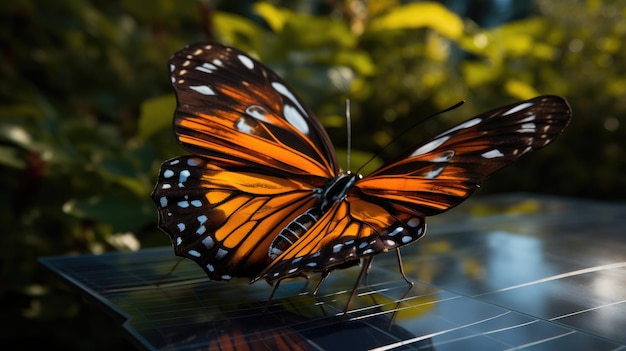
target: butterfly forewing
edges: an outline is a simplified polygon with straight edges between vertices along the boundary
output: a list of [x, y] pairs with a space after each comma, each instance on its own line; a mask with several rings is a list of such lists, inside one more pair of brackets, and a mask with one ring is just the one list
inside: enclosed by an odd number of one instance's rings
[[178, 104], [175, 115], [175, 131], [182, 146], [192, 153], [207, 156], [216, 162], [227, 164], [241, 164], [253, 166], [262, 171], [276, 174], [311, 175], [331, 178], [335, 176], [338, 169], [332, 145], [325, 131], [310, 109], [301, 101], [282, 79], [258, 61], [235, 49], [217, 44], [196, 44], [187, 47], [174, 55], [170, 60], [171, 78], [177, 96]]
[[480, 115], [458, 125], [417, 147], [404, 157], [381, 168], [355, 184], [354, 191], [364, 198], [372, 197], [372, 202], [384, 201], [394, 206], [409, 209], [415, 214], [433, 215], [446, 210], [458, 204], [468, 197], [489, 175], [510, 164], [531, 151], [545, 147], [557, 137], [569, 123], [571, 111], [565, 99], [557, 96], [541, 96], [530, 100], [502, 107]]

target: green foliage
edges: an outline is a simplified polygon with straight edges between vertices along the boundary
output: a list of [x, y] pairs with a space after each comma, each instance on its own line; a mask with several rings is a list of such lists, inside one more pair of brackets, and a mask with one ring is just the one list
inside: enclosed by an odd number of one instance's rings
[[[419, 119], [465, 99], [467, 105], [421, 125], [408, 137], [397, 140], [374, 162], [388, 160], [451, 125], [487, 109], [541, 94], [562, 94], [573, 104], [574, 119], [564, 136], [552, 146], [513, 166], [485, 184], [486, 191], [529, 191], [607, 199], [626, 198], [624, 145], [626, 100], [626, 63], [624, 11], [618, 1], [536, 1], [537, 15], [485, 30], [434, 2], [423, 1], [401, 6], [394, 0], [372, 2], [338, 1], [324, 14], [305, 13], [259, 1], [239, 10], [244, 16], [208, 7], [205, 2], [72, 0], [44, 2], [10, 0], [0, 5], [2, 58], [0, 65], [0, 179], [6, 194], [0, 204], [0, 218], [3, 224], [1, 305], [3, 325], [34, 329], [31, 334], [4, 330], [2, 338], [56, 339], [52, 344], [66, 347], [73, 345], [62, 339], [75, 333], [57, 333], [54, 328], [38, 328], [47, 320], [61, 320], [60, 326], [85, 330], [78, 317], [84, 317], [84, 308], [66, 296], [62, 286], [45, 278], [35, 260], [42, 256], [137, 248], [137, 242], [143, 246], [170, 245], [166, 236], [156, 230], [156, 212], [149, 198], [161, 161], [184, 153], [175, 140], [170, 126], [175, 104], [166, 64], [169, 56], [189, 42], [212, 39], [241, 48], [271, 66], [299, 91], [327, 127], [344, 163], [345, 127], [344, 98], [351, 98], [354, 135], [352, 165], [353, 170]], [[75, 348], [90, 347], [89, 339], [73, 344]]]

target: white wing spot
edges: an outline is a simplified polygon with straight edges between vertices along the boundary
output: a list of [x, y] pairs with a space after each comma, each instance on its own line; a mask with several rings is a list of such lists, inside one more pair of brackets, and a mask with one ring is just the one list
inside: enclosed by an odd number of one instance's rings
[[404, 243], [405, 244], [413, 240], [413, 238], [412, 237], [407, 235], [408, 236], [403, 236], [401, 240], [403, 244]]
[[171, 188], [171, 184], [167, 183], [163, 183], [165, 184], [162, 184], [161, 189], [169, 189]]
[[482, 157], [485, 158], [490, 159], [499, 157], [503, 157], [504, 155], [501, 151], [497, 149], [493, 149], [493, 150], [488, 151], [481, 154]]
[[306, 114], [305, 110], [296, 98], [287, 87], [282, 84], [278, 82], [273, 82], [271, 85], [276, 91], [286, 97], [294, 103], [302, 112], [302, 113]]
[[179, 173], [179, 182], [183, 183], [187, 180], [190, 175], [190, 172], [188, 170], [184, 170]]
[[303, 134], [308, 135], [309, 132], [309, 128], [307, 123], [303, 116], [296, 109], [290, 105], [284, 105], [284, 115], [287, 121]]
[[214, 266], [210, 264], [207, 264], [206, 266], [207, 268], [210, 272], [214, 272]]
[[515, 106], [502, 114], [502, 116], [506, 116], [520, 111], [528, 108], [534, 105], [532, 104], [534, 103], [527, 102]]
[[440, 167], [429, 172], [424, 175], [425, 180], [426, 179], [433, 179], [439, 176], [443, 170], [444, 168], [445, 167]]
[[533, 133], [536, 131], [536, 127], [535, 123], [526, 123], [522, 124], [521, 128], [517, 130], [517, 132], [522, 133]]
[[159, 200], [159, 202], [161, 206], [162, 207], [166, 207], [168, 204], [168, 200], [166, 196], [162, 196]]
[[404, 231], [404, 228], [400, 227], [398, 227], [394, 229], [389, 235], [390, 236], [394, 236]]
[[205, 215], [201, 215], [197, 217], [197, 221], [198, 220], [200, 224], [204, 224], [208, 219], [209, 218]]
[[189, 88], [201, 94], [206, 95], [216, 95], [216, 94], [210, 87], [205, 85], [200, 85], [202, 86], [189, 86]]
[[187, 161], [187, 163], [188, 165], [193, 167], [198, 166], [201, 162], [201, 160], [197, 158], [189, 158]]
[[262, 106], [256, 105], [251, 105], [246, 108], [246, 113], [250, 116], [258, 120], [259, 120], [270, 123], [266, 116], [268, 115], [268, 112]]
[[248, 57], [243, 55], [239, 55], [237, 56], [243, 65], [244, 64], [248, 69], [252, 70], [254, 67], [254, 62]]
[[203, 245], [208, 249], [211, 249], [214, 245], [215, 243], [212, 237], [210, 236], [208, 236], [202, 240]]
[[168, 169], [163, 172], [163, 177], [166, 178], [171, 178], [174, 174], [175, 173], [171, 170]]
[[214, 72], [218, 69], [218, 67], [210, 63], [205, 63], [201, 65], [196, 67], [196, 70], [210, 74]]
[[413, 152], [410, 156], [411, 157], [418, 156], [432, 151], [441, 145], [449, 139], [449, 136], [445, 136], [431, 141], [421, 146]]
[[199, 257], [202, 255], [197, 251], [195, 250], [189, 250], [188, 253], [190, 256]]
[[237, 121], [236, 126], [237, 130], [247, 134], [253, 134], [253, 132], [255, 129], [254, 127], [250, 125], [248, 121], [244, 118], [241, 118]]
[[414, 228], [418, 227], [421, 223], [421, 220], [418, 218], [414, 217], [410, 219], [405, 223], [409, 226], [409, 227]]
[[181, 201], [177, 203], [178, 206], [182, 208], [188, 208], [189, 206], [189, 202], [187, 201]]
[[200, 225], [196, 231], [196, 234], [201, 235], [205, 233], [206, 231], [206, 227], [203, 225], [201, 225], [201, 227]]
[[454, 150], [449, 150], [442, 152], [440, 155], [432, 159], [431, 162], [448, 162], [454, 158], [455, 152]]
[[215, 255], [216, 260], [217, 259], [220, 259], [224, 257], [228, 252], [228, 251], [221, 248], [220, 247]]
[[338, 253], [344, 245], [342, 244], [337, 244], [333, 246], [333, 253]]
[[461, 129], [464, 129], [472, 127], [478, 124], [483, 120], [479, 118], [474, 118], [472, 119], [464, 122], [458, 125], [443, 133], [441, 134], [449, 134]]
[[192, 202], [191, 200], [191, 205], [198, 208], [202, 206], [202, 202], [199, 200], [193, 200]]
[[178, 223], [177, 226], [180, 232], [184, 231], [186, 227], [187, 226], [183, 223]]
[[178, 237], [176, 239], [176, 244], [177, 246], [181, 244], [182, 242], [182, 238]]

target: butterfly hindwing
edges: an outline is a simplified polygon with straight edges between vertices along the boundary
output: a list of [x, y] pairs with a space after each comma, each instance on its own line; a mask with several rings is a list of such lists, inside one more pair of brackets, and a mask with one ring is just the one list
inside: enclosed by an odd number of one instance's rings
[[280, 256], [276, 259], [253, 280], [263, 279], [272, 282], [292, 276], [304, 271], [329, 271], [336, 267], [341, 267], [352, 261], [385, 252], [407, 244], [421, 238], [425, 233], [425, 220], [423, 216], [417, 216], [397, 210], [386, 202], [375, 203], [349, 193], [347, 196], [329, 209], [311, 229]]
[[216, 280], [228, 280], [233, 277], [253, 277], [268, 264], [268, 249], [277, 232], [284, 227], [305, 208], [311, 208], [317, 200], [311, 196], [311, 185], [294, 179], [263, 175], [242, 167], [213, 165], [210, 159], [197, 156], [184, 156], [164, 162], [153, 196], [159, 212], [159, 226], [170, 235], [176, 254], [196, 261], [205, 271], [210, 278]]

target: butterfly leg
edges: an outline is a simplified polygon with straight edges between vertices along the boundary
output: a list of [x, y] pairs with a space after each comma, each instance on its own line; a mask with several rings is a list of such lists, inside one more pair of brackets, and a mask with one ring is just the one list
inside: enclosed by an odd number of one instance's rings
[[324, 270], [321, 274], [320, 280], [317, 284], [312, 293], [313, 296], [316, 297], [319, 289], [322, 283], [327, 277], [330, 273], [330, 270]]
[[404, 272], [402, 260], [400, 250], [400, 248], [396, 248], [397, 257], [399, 270], [402, 276], [406, 283], [410, 285], [412, 287], [414, 286], [414, 282], [410, 281], [406, 276]]
[[364, 276], [369, 270], [371, 268], [371, 264], [373, 260], [373, 256], [370, 256], [364, 259], [365, 261], [356, 281], [351, 293], [349, 297], [343, 312], [341, 320], [342, 321], [344, 320], [347, 314], [349, 307]]
[[398, 299], [395, 307], [389, 322], [388, 329], [391, 329], [392, 326], [395, 322], [395, 320], [400, 310], [401, 305], [407, 297], [415, 285], [411, 284], [405, 293]]
[[272, 300], [274, 295], [278, 288], [282, 280], [278, 280], [274, 286], [263, 309], [263, 312], [266, 312]]
[[370, 256], [366, 259], [364, 259], [364, 265], [366, 265], [365, 278], [365, 285], [369, 285], [369, 274], [371, 270], [374, 258], [374, 256]]
[[182, 258], [178, 258], [176, 262], [165, 275], [164, 275], [157, 281], [155, 285], [158, 287], [160, 287], [160, 286], [164, 280], [174, 272], [178, 266], [183, 260]]

